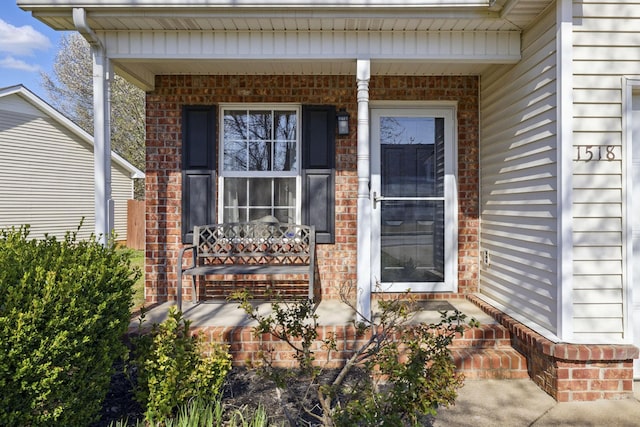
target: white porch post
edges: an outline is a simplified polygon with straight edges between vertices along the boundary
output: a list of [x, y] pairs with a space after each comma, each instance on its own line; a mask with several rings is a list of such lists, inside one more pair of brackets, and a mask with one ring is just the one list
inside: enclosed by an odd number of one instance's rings
[[85, 9], [75, 8], [73, 12], [74, 23], [77, 29], [90, 45], [91, 49], [93, 67], [94, 125], [94, 170], [95, 192], [95, 233], [104, 245], [110, 237], [113, 230], [113, 201], [111, 197], [111, 155], [110, 132], [110, 81], [111, 75], [110, 62], [106, 54], [106, 50], [96, 35], [87, 24]]
[[358, 104], [357, 123], [357, 169], [358, 185], [357, 208], [357, 308], [359, 313], [367, 319], [371, 317], [371, 207], [369, 182], [370, 184], [370, 158], [369, 105], [370, 60], [357, 60], [357, 100]]

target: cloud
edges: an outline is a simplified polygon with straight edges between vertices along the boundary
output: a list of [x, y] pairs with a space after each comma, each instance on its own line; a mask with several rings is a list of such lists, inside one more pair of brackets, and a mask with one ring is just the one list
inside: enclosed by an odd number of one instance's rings
[[36, 50], [46, 50], [51, 48], [52, 44], [48, 37], [39, 32], [29, 25], [18, 27], [12, 25], [1, 19], [0, 20], [0, 52], [21, 56], [32, 56]]
[[36, 72], [41, 70], [41, 66], [34, 64], [29, 64], [24, 61], [9, 56], [4, 58], [0, 58], [0, 68], [14, 69], [29, 72]]

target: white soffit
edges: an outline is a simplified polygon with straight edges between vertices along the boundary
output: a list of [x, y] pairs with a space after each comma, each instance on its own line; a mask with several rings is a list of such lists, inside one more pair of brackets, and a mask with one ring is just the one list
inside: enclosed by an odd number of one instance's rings
[[521, 30], [535, 20], [554, 0], [332, 0], [303, 1], [299, 0], [160, 0], [17, 0], [18, 6], [32, 12], [34, 16], [56, 30], [75, 30], [71, 13], [74, 7], [83, 7], [87, 13], [87, 22], [94, 31], [158, 30], [163, 31], [204, 31], [217, 30], [232, 31], [247, 30], [254, 31], [303, 30], [358, 31], [446, 31], [469, 30]]
[[[355, 75], [356, 67], [356, 60], [306, 61], [281, 60], [277, 61], [261, 60], [199, 60], [189, 61], [188, 70], [184, 65], [184, 61], [169, 60], [163, 61], [120, 61], [116, 62], [119, 74], [124, 73], [138, 76], [138, 79], [144, 79], [144, 76], [161, 75], [308, 75]], [[473, 63], [443, 61], [371, 61], [371, 75], [479, 75], [492, 64], [483, 62]]]

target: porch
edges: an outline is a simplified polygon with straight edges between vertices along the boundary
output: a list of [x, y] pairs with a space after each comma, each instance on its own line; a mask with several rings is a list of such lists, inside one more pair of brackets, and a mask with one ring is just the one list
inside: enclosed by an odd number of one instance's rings
[[[440, 312], [457, 310], [466, 315], [468, 320], [473, 318], [481, 324], [478, 328], [468, 329], [462, 337], [457, 337], [451, 349], [457, 367], [464, 372], [466, 379], [503, 379], [528, 378], [525, 358], [510, 346], [509, 332], [470, 300], [456, 298], [452, 299], [425, 300], [417, 302], [419, 310], [411, 320], [412, 323], [438, 323], [441, 318]], [[255, 357], [255, 353], [265, 342], [277, 352], [277, 357], [283, 367], [294, 366], [293, 352], [283, 343], [276, 343], [269, 337], [255, 337], [252, 328], [257, 324], [246, 315], [236, 302], [229, 302], [222, 300], [206, 300], [195, 304], [191, 302], [183, 302], [183, 317], [191, 322], [192, 333], [205, 336], [208, 342], [228, 342], [235, 365], [244, 365]], [[325, 300], [317, 304], [314, 312], [318, 315], [319, 341], [317, 350], [321, 351], [321, 340], [334, 333], [338, 340], [338, 350], [330, 355], [326, 354], [330, 366], [340, 366], [349, 356], [351, 351], [358, 343], [353, 325], [357, 315], [354, 310], [345, 303], [335, 300]], [[164, 320], [172, 301], [155, 306], [145, 314], [146, 324], [150, 325]], [[257, 301], [255, 305], [261, 314], [268, 314], [272, 312], [270, 301]], [[135, 331], [138, 327], [139, 317], [132, 319], [131, 330]], [[318, 361], [327, 360], [318, 352]]]
[[[493, 379], [530, 379], [558, 402], [587, 401], [633, 397], [633, 359], [638, 357], [638, 349], [632, 346], [620, 345], [582, 345], [552, 342], [488, 304], [476, 295], [469, 295], [465, 298], [435, 299], [419, 301], [421, 309], [411, 321], [416, 322], [432, 323], [440, 321], [440, 311], [457, 310], [480, 323], [478, 327], [466, 330], [450, 347], [455, 364], [468, 380]], [[206, 300], [198, 303], [183, 302], [183, 317], [191, 322], [191, 332], [205, 337], [207, 342], [224, 342], [229, 344], [234, 365], [241, 366], [256, 358], [257, 352], [267, 344], [282, 367], [291, 367], [295, 362], [294, 355], [286, 344], [265, 336], [257, 337], [253, 334], [254, 323], [235, 302], [220, 300]], [[347, 359], [358, 342], [353, 324], [357, 314], [348, 305], [336, 300], [322, 300], [316, 307], [315, 312], [318, 316], [318, 345], [316, 349], [317, 360], [328, 360], [328, 366], [341, 366]], [[164, 302], [153, 307], [145, 314], [146, 325], [163, 321], [174, 302]], [[322, 353], [322, 340], [334, 334], [338, 342], [337, 351]], [[267, 301], [255, 301], [260, 314], [271, 313], [271, 303]], [[131, 321], [130, 332], [138, 331], [139, 315]]]
[[[246, 327], [253, 327], [256, 323], [249, 318], [236, 302], [222, 299], [207, 299], [195, 303], [191, 301], [183, 301], [183, 317], [190, 321], [193, 328], [225, 327], [229, 328]], [[420, 309], [411, 321], [417, 323], [434, 323], [440, 320], [439, 310], [457, 310], [466, 315], [468, 319], [474, 318], [484, 325], [498, 324], [493, 318], [485, 313], [476, 305], [465, 299], [456, 298], [452, 299], [435, 299], [419, 301], [417, 303]], [[316, 306], [315, 312], [318, 316], [318, 325], [330, 327], [349, 325], [356, 320], [356, 312], [348, 305], [338, 300], [321, 300]], [[175, 305], [175, 301], [169, 301], [154, 306], [145, 314], [146, 322], [150, 324], [163, 322], [170, 307]], [[256, 300], [255, 305], [261, 314], [268, 314], [272, 312], [271, 306], [272, 302], [264, 300]], [[139, 315], [132, 319], [132, 327], [137, 327]]]

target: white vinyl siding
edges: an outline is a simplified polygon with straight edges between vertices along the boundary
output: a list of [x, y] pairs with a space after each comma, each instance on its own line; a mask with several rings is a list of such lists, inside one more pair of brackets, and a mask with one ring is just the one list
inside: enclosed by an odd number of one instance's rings
[[574, 317], [574, 339], [578, 342], [628, 342], [624, 321], [629, 302], [625, 300], [624, 227], [623, 214], [626, 210], [623, 191], [622, 124], [622, 75], [640, 75], [640, 51], [637, 40], [640, 35], [640, 2], [599, 0], [574, 3], [574, 44], [573, 48], [574, 96], [574, 147], [577, 153], [581, 146], [591, 145], [614, 154], [615, 159], [586, 162], [574, 160], [574, 277], [573, 281]]
[[[62, 238], [67, 231], [75, 231], [84, 217], [84, 224], [78, 234], [79, 238], [88, 238], [95, 231], [94, 166], [93, 147], [53, 119], [33, 107], [16, 95], [10, 95], [0, 100], [0, 228], [30, 224], [30, 238], [41, 238], [46, 234]], [[126, 200], [133, 197], [133, 182], [128, 171], [118, 165], [112, 164], [113, 197], [115, 204], [115, 229], [119, 239], [126, 239]]]
[[481, 250], [488, 251], [488, 263], [481, 264], [480, 288], [483, 295], [508, 313], [537, 329], [543, 328], [553, 334], [558, 333], [557, 297], [558, 293], [557, 272], [558, 243], [557, 226], [557, 108], [555, 16], [552, 10], [522, 35], [522, 61], [514, 66], [497, 66], [482, 76], [481, 99]]

